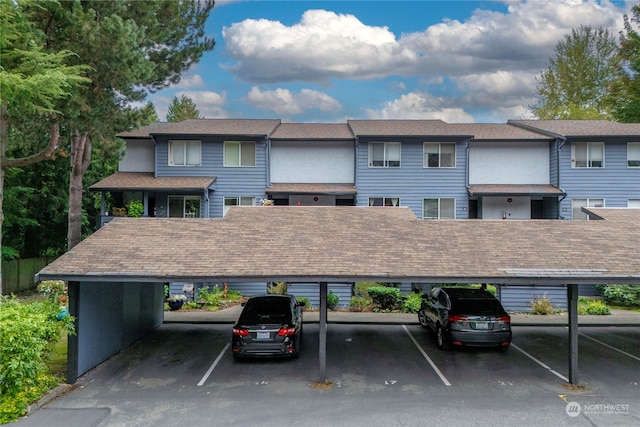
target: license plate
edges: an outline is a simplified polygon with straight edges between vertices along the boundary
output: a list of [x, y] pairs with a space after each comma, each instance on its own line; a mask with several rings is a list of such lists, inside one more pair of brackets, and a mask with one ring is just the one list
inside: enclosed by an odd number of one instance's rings
[[489, 329], [489, 325], [488, 322], [476, 322], [475, 325], [476, 325], [476, 329], [481, 329], [485, 330]]
[[259, 332], [261, 331], [257, 332], [257, 336], [256, 338], [260, 340], [267, 339], [271, 338], [270, 337], [270, 333], [268, 332]]

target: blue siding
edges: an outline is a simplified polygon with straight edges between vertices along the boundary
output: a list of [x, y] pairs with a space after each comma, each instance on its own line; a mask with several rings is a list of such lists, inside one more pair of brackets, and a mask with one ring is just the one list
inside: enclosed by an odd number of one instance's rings
[[[204, 136], [200, 138], [192, 138], [202, 141], [202, 163], [200, 167], [182, 167], [168, 166], [168, 143], [170, 139], [187, 139], [178, 137], [171, 138], [163, 136], [158, 138], [156, 146], [156, 176], [216, 176], [216, 181], [214, 185], [213, 192], [209, 192], [209, 207], [205, 207], [206, 200], [201, 197], [201, 216], [222, 217], [224, 200], [225, 197], [254, 197], [257, 203], [261, 198], [266, 198], [267, 172], [266, 142], [264, 138], [259, 139], [243, 137], [233, 137], [225, 138], [214, 136]], [[224, 140], [231, 141], [256, 141], [256, 167], [225, 167], [223, 160]], [[168, 194], [164, 194], [157, 198], [157, 205], [166, 205]], [[166, 216], [166, 211], [158, 211], [158, 216]]]
[[[398, 139], [387, 138], [381, 139], [369, 139], [361, 138], [357, 150], [357, 206], [367, 206], [369, 197], [399, 197], [401, 206], [409, 206], [418, 218], [422, 218], [423, 204], [423, 198], [456, 198], [456, 219], [468, 219], [468, 195], [466, 187], [466, 142], [456, 142], [456, 168], [423, 168], [423, 144], [426, 138]], [[401, 142], [401, 166], [397, 168], [374, 168], [368, 166], [369, 147], [367, 143], [371, 142]], [[452, 142], [450, 141], [436, 141], [440, 142]]]
[[[571, 168], [571, 141], [567, 141], [561, 151], [561, 187], [568, 195], [561, 203], [561, 215], [566, 219], [571, 219], [571, 199], [583, 199], [587, 198], [604, 199], [606, 207], [627, 207], [628, 198], [640, 199], [640, 168], [627, 168], [627, 141], [615, 141], [605, 141], [605, 168]], [[575, 142], [588, 142], [589, 140], [574, 139]], [[603, 139], [592, 140], [599, 142]]]
[[[311, 306], [316, 308], [320, 306], [319, 288], [319, 284], [315, 283], [287, 283], [287, 293], [288, 293], [297, 297], [304, 297], [309, 298]], [[349, 307], [352, 294], [352, 285], [349, 283], [345, 284], [335, 283], [329, 283], [327, 286], [329, 291], [333, 291], [333, 293], [339, 297], [337, 308], [342, 308]]]
[[550, 299], [553, 306], [566, 311], [567, 309], [567, 298], [566, 287], [554, 286], [514, 286], [504, 285], [500, 287], [499, 297], [505, 310], [515, 312], [531, 312], [530, 303], [534, 297], [541, 297], [545, 296]]

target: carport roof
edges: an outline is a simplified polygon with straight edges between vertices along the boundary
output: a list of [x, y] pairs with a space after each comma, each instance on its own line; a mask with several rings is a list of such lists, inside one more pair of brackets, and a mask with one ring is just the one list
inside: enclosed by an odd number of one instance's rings
[[546, 184], [471, 184], [468, 189], [469, 196], [497, 196], [501, 195], [518, 196], [530, 196], [539, 195], [548, 196], [550, 195], [555, 196], [564, 195], [563, 191], [554, 186]]
[[607, 210], [589, 209], [605, 220], [580, 221], [538, 220], [418, 220], [409, 208], [363, 207], [234, 207], [222, 219], [138, 218], [116, 218], [38, 273], [40, 280], [53, 279], [102, 282], [189, 281], [223, 282], [254, 281], [383, 281], [497, 283], [527, 284], [536, 283], [558, 284], [573, 283], [640, 283], [640, 209], [619, 210], [607, 220]]

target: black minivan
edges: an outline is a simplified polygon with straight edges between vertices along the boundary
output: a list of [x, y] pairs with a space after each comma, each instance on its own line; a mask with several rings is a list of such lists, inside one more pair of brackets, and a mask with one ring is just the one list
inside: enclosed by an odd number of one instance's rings
[[509, 348], [512, 336], [510, 318], [499, 301], [488, 290], [477, 288], [435, 287], [428, 293], [423, 295], [418, 317], [421, 325], [428, 327], [436, 333], [437, 346], [445, 351], [452, 346], [472, 346], [483, 347], [494, 346], [505, 352]]
[[291, 295], [268, 294], [264, 295], [253, 296], [247, 300], [237, 322], [232, 329], [232, 353], [235, 358], [252, 357], [265, 357], [296, 356], [300, 350], [303, 325], [302, 320], [302, 314], [305, 303], [297, 301], [295, 297]]

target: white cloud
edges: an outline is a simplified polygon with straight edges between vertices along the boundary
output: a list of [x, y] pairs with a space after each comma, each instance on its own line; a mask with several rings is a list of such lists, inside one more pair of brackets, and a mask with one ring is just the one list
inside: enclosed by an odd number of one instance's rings
[[450, 101], [442, 98], [437, 98], [425, 93], [412, 92], [404, 95], [397, 99], [386, 103], [380, 110], [367, 109], [366, 114], [369, 119], [440, 119], [452, 123], [467, 123], [474, 122], [473, 116], [465, 111], [461, 108], [451, 105]]
[[317, 109], [327, 112], [334, 112], [340, 110], [341, 106], [339, 102], [333, 98], [321, 92], [309, 89], [302, 89], [299, 93], [294, 93], [287, 89], [280, 88], [273, 90], [267, 90], [263, 91], [254, 85], [246, 96], [246, 101], [258, 109], [272, 111], [279, 115], [288, 117], [300, 114], [311, 109]]
[[204, 80], [201, 75], [197, 74], [188, 74], [181, 76], [179, 83], [171, 86], [172, 88], [183, 89], [188, 89], [192, 88], [203, 87], [205, 84]]

